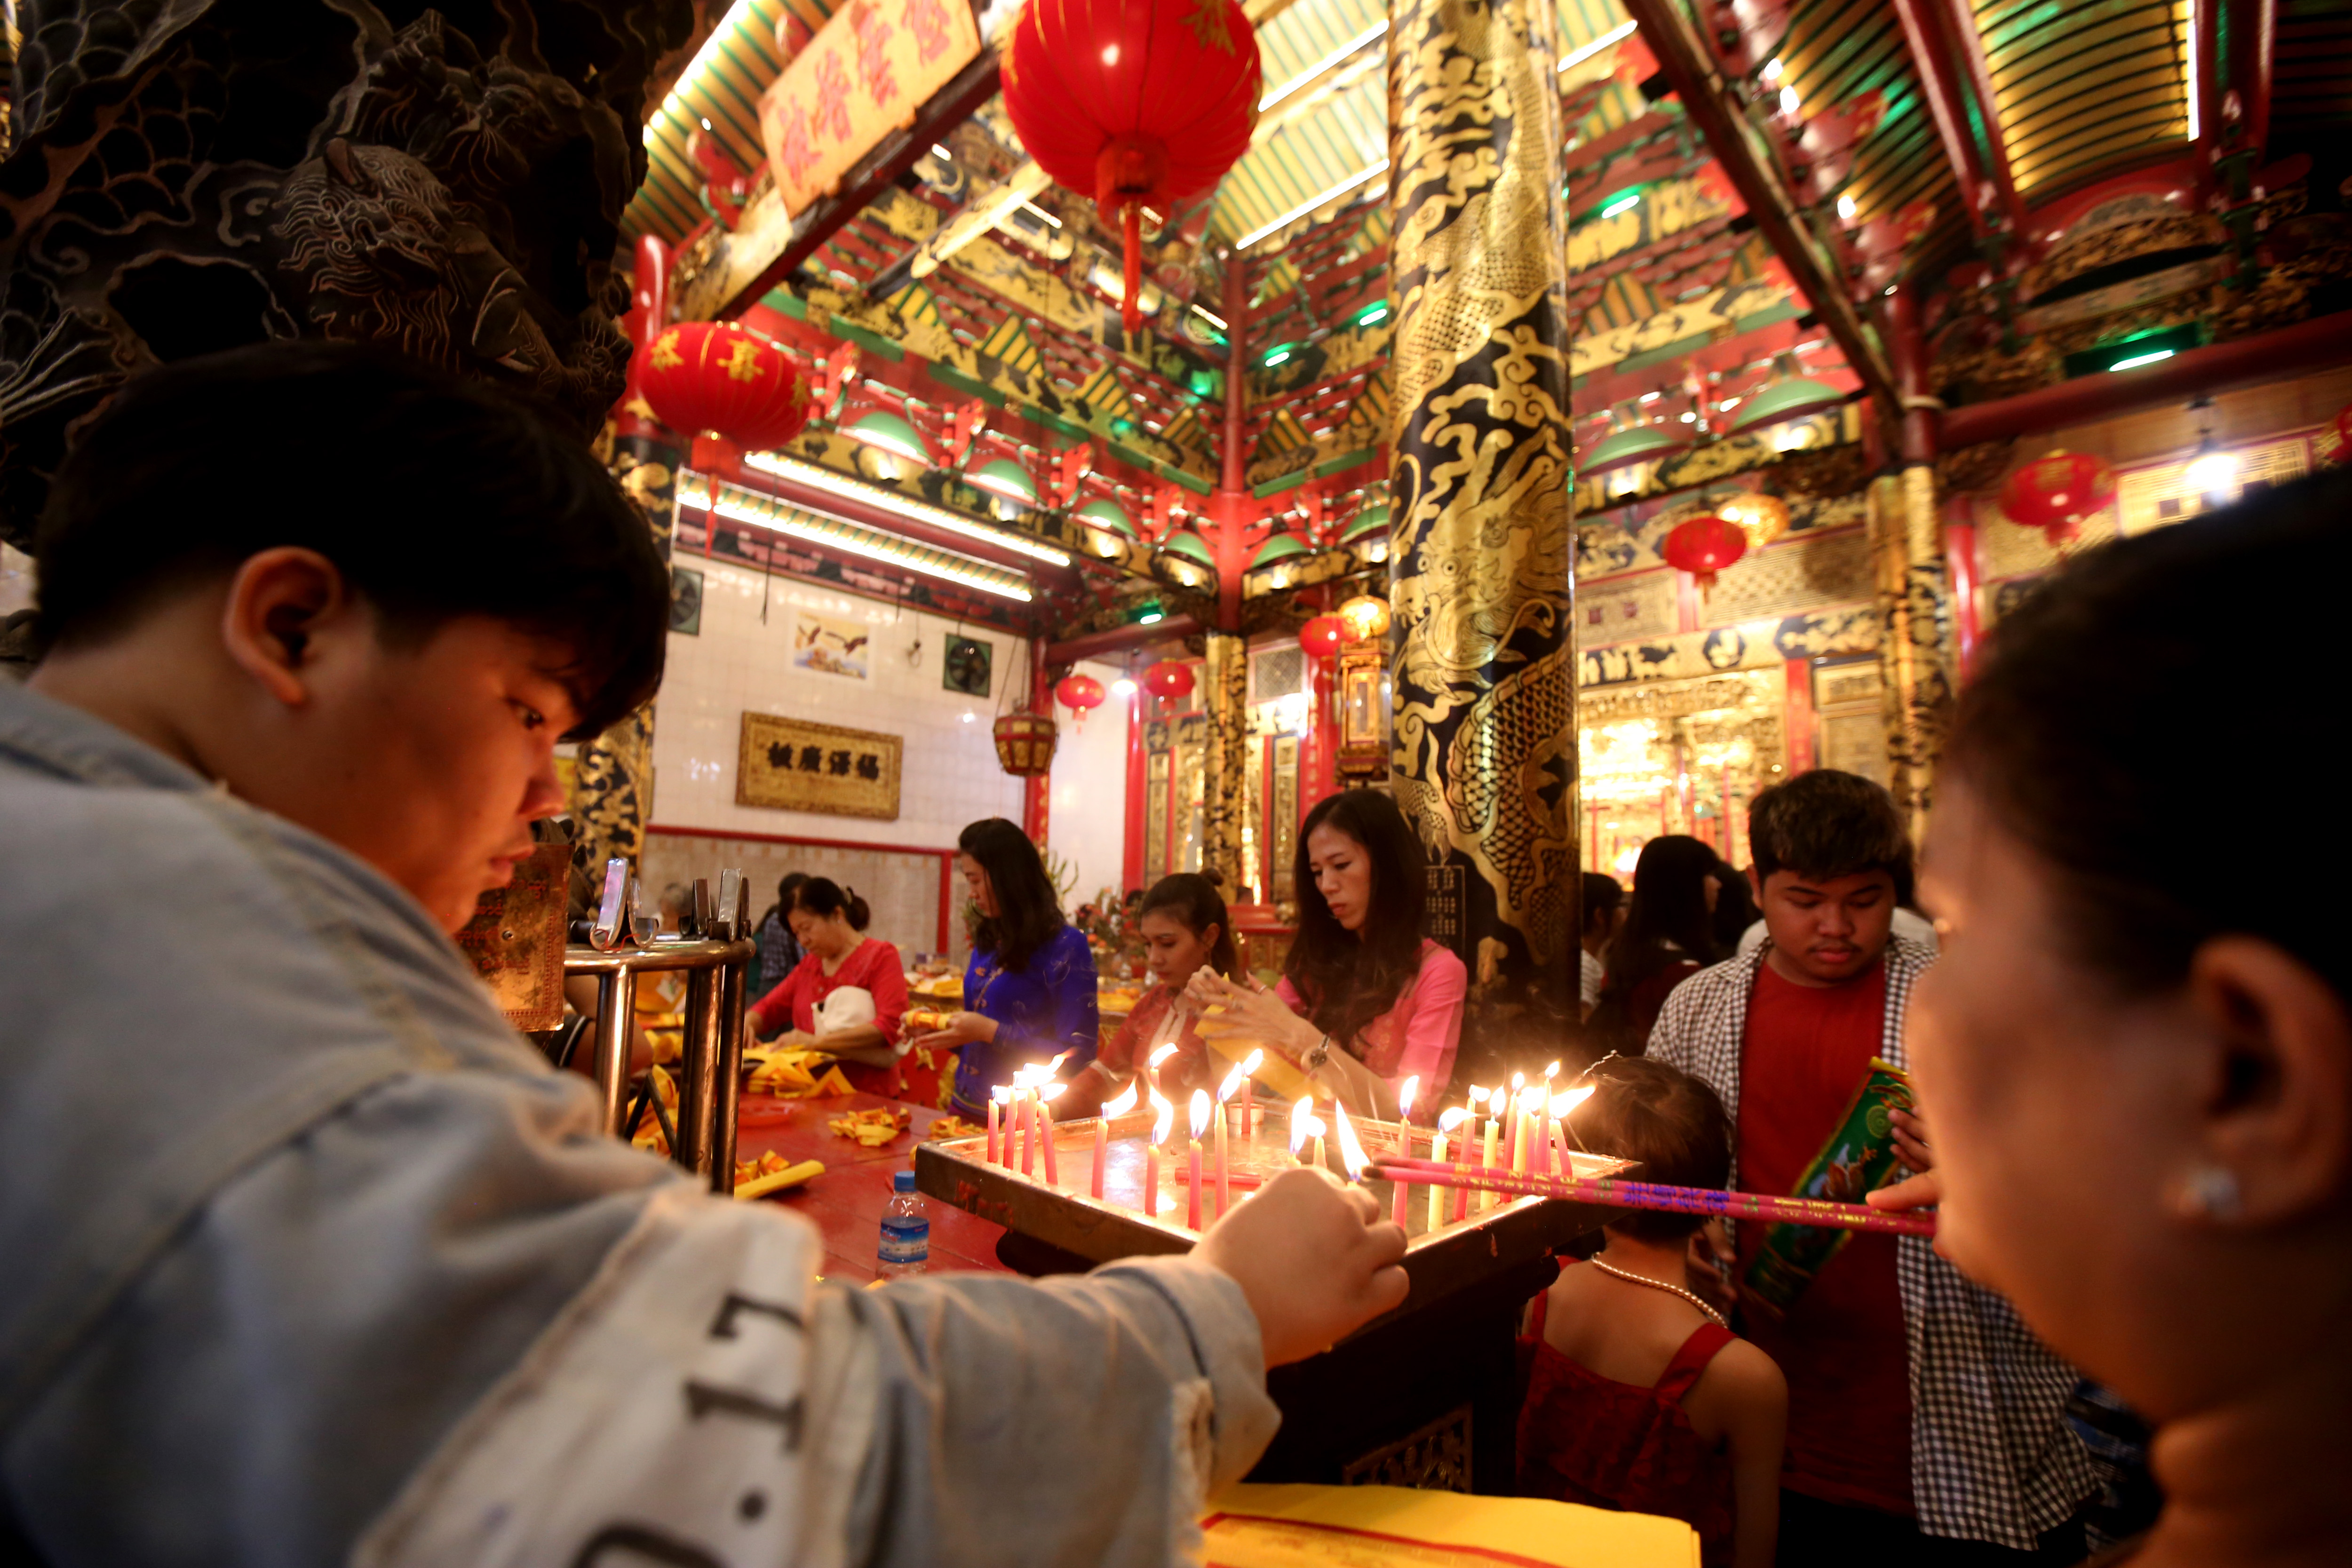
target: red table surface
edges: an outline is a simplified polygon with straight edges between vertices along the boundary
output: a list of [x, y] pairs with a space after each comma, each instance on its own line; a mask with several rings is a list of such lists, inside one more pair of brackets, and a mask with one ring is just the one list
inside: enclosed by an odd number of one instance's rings
[[[822, 1231], [826, 1251], [820, 1271], [829, 1279], [863, 1283], [875, 1278], [880, 1220], [889, 1198], [893, 1173], [912, 1167], [914, 1149], [942, 1111], [862, 1093], [793, 1101], [791, 1120], [768, 1126], [739, 1126], [737, 1159], [752, 1161], [772, 1151], [792, 1164], [814, 1158], [825, 1165], [825, 1172], [806, 1183], [766, 1199], [801, 1213]], [[925, 1198], [929, 1223], [929, 1272], [977, 1270], [1009, 1272], [997, 1259], [995, 1248], [1004, 1228], [956, 1208]], [[908, 1128], [888, 1142], [874, 1148], [832, 1133], [827, 1124], [833, 1118], [875, 1107], [912, 1111]]]

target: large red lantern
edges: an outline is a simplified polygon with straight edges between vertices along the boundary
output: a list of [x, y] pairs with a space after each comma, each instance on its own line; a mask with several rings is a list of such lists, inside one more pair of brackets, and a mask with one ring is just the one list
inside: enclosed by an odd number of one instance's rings
[[1339, 616], [1325, 613], [1310, 619], [1300, 628], [1299, 638], [1302, 648], [1309, 655], [1319, 659], [1328, 658], [1339, 649], [1346, 637], [1346, 626]]
[[2110, 466], [2097, 457], [2057, 449], [2016, 469], [2003, 482], [2000, 499], [2002, 513], [2016, 524], [2041, 529], [2053, 549], [2075, 536], [2083, 521], [2106, 506], [2115, 496], [2116, 478]]
[[2352, 462], [2352, 405], [2348, 405], [2335, 416], [2333, 425], [2337, 445], [2332, 459], [2338, 463]]
[[1074, 711], [1077, 724], [1081, 729], [1087, 713], [1103, 702], [1106, 697], [1106, 689], [1100, 681], [1090, 676], [1075, 672], [1056, 683], [1054, 693], [1061, 704]]
[[812, 412], [809, 391], [782, 351], [772, 342], [732, 321], [675, 324], [658, 334], [646, 351], [646, 363], [637, 380], [646, 400], [664, 424], [689, 437], [711, 430], [747, 450], [772, 450], [800, 434]]
[[1026, 6], [1003, 54], [1002, 72], [1004, 106], [1027, 153], [1057, 184], [1095, 198], [1104, 221], [1121, 226], [1124, 241], [1122, 321], [1129, 333], [1140, 329], [1139, 206], [1147, 203], [1165, 216], [1175, 203], [1211, 189], [1249, 145], [1261, 90], [1259, 54], [1251, 25], [1237, 0], [1062, 0]]
[[1193, 691], [1195, 680], [1188, 662], [1178, 660], [1163, 660], [1154, 664], [1145, 672], [1143, 682], [1147, 689], [1159, 698], [1171, 700], [1183, 697]]
[[1693, 575], [1704, 597], [1708, 595], [1718, 573], [1735, 563], [1747, 552], [1747, 534], [1738, 523], [1711, 513], [1686, 520], [1667, 534], [1662, 552], [1668, 563]]

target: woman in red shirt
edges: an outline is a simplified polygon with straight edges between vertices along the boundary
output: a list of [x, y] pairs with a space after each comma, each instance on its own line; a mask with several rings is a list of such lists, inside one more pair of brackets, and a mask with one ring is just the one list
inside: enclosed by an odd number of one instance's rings
[[[839, 1059], [850, 1082], [862, 1091], [895, 1096], [898, 1087], [898, 1035], [908, 996], [900, 956], [892, 943], [860, 936], [871, 920], [866, 901], [827, 879], [812, 877], [794, 889], [784, 917], [806, 955], [786, 977], [749, 1010], [752, 1033], [762, 1039], [783, 1028]], [[817, 1036], [816, 1008], [835, 993], [854, 986], [871, 994], [874, 1010], [873, 1021]]]
[[1159, 1077], [1162, 1096], [1178, 1104], [1194, 1089], [1214, 1089], [1221, 1076], [1188, 1016], [1171, 1029], [1169, 1016], [1181, 1000], [1188, 980], [1204, 966], [1218, 974], [1235, 974], [1240, 967], [1226, 907], [1214, 884], [1198, 873], [1179, 873], [1164, 879], [1151, 888], [1140, 905], [1137, 922], [1146, 942], [1148, 968], [1153, 981], [1094, 1063], [1078, 1074], [1055, 1112], [1063, 1119], [1094, 1115], [1104, 1100], [1115, 1098], [1161, 1042], [1178, 1047], [1160, 1066]]

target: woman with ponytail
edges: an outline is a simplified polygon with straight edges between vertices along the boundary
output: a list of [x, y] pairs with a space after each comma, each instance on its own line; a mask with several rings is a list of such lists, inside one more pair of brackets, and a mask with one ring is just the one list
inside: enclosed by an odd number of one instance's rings
[[[797, 1042], [817, 1047], [839, 1059], [853, 1085], [865, 1091], [891, 1095], [897, 1089], [897, 1060], [906, 1048], [897, 1043], [908, 997], [901, 959], [893, 944], [861, 935], [870, 922], [869, 906], [853, 891], [822, 877], [806, 879], [792, 890], [784, 916], [805, 955], [794, 970], [749, 1010], [753, 1034], [765, 1037], [782, 1027]], [[842, 1023], [839, 1016], [866, 1015], [868, 1006], [844, 993], [861, 992], [870, 1000], [870, 1021]], [[820, 1031], [819, 1006], [826, 1008], [832, 1026]]]
[[1213, 1069], [1209, 1052], [1187, 1015], [1171, 1023], [1191, 976], [1203, 969], [1227, 977], [1241, 973], [1228, 911], [1213, 880], [1199, 873], [1178, 873], [1160, 879], [1142, 899], [1136, 921], [1146, 943], [1147, 963], [1152, 982], [1095, 1062], [1074, 1079], [1065, 1100], [1056, 1104], [1055, 1114], [1064, 1118], [1094, 1115], [1103, 1100], [1116, 1097], [1162, 1043], [1177, 1047], [1158, 1072], [1161, 1093], [1176, 1103], [1195, 1088], [1214, 1089], [1223, 1069]]

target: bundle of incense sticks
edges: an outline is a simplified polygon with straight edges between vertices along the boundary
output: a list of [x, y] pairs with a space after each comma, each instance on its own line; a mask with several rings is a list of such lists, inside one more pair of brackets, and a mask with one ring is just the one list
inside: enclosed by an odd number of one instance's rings
[[1370, 1173], [1412, 1182], [1599, 1203], [1622, 1207], [1721, 1215], [1737, 1219], [1790, 1223], [1832, 1228], [1930, 1237], [1937, 1233], [1934, 1215], [1893, 1213], [1854, 1205], [1602, 1178], [1558, 1178], [1459, 1163], [1391, 1157], [1373, 1161]]

